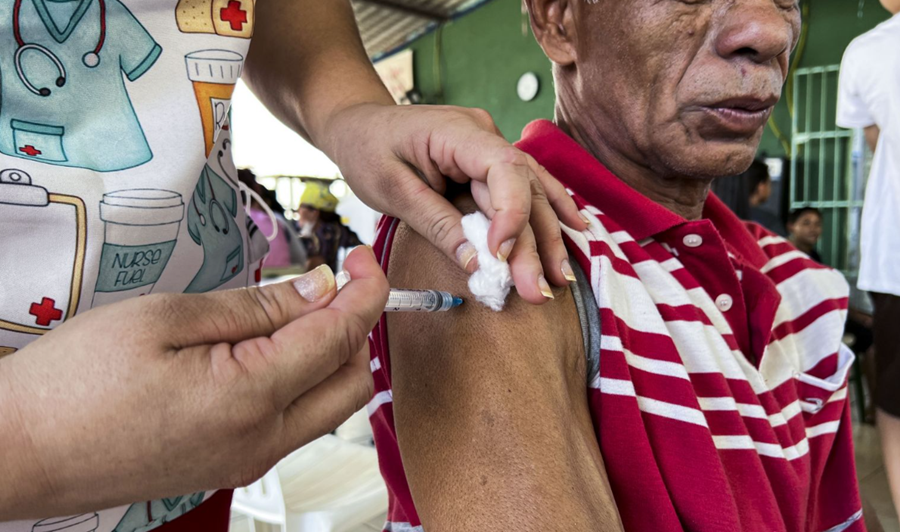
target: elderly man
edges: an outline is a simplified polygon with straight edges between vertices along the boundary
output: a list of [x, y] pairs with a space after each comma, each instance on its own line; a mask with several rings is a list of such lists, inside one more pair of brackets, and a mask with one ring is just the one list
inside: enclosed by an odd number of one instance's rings
[[[840, 343], [849, 289], [840, 274], [814, 263], [781, 238], [739, 220], [708, 192], [714, 176], [739, 174], [749, 166], [787, 74], [789, 55], [799, 33], [800, 17], [795, 0], [526, 0], [534, 35], [553, 64], [557, 97], [555, 123], [540, 121], [527, 127], [519, 146], [564, 182], [591, 223], [583, 233], [565, 227], [562, 235], [574, 260], [563, 268], [572, 290], [545, 290], [550, 303], [533, 308], [514, 295], [500, 314], [469, 302], [462, 310], [440, 316], [392, 315], [376, 329], [373, 340], [376, 392], [369, 409], [391, 498], [388, 531], [492, 530], [763, 531], [865, 531], [855, 473], [846, 383], [852, 356]], [[435, 248], [399, 222], [383, 223], [376, 250], [393, 286], [442, 288], [464, 293], [466, 280]], [[457, 200], [464, 209], [474, 209], [471, 199]]]

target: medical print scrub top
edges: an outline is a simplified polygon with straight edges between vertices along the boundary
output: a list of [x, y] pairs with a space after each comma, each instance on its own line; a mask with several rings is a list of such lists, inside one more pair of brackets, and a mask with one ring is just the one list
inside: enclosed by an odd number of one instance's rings
[[[4, 224], [0, 243], [0, 358], [28, 355], [18, 351], [72, 317], [96, 307], [152, 293], [199, 293], [256, 284], [269, 243], [247, 214], [248, 197], [240, 189], [233, 161], [228, 117], [232, 92], [241, 72], [253, 32], [255, 0], [0, 0], [0, 219]], [[0, 532], [131, 532], [227, 529], [229, 492], [198, 492], [73, 516], [0, 523]], [[109, 426], [109, 438], [116, 438], [116, 426]], [[212, 519], [210, 507], [221, 508]]]

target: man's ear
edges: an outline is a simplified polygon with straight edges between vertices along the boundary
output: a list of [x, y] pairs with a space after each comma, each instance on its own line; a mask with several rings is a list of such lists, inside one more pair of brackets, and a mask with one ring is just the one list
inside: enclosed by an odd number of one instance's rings
[[560, 66], [571, 66], [577, 59], [575, 16], [576, 2], [585, 0], [524, 0], [529, 13], [532, 30], [537, 41], [551, 61]]

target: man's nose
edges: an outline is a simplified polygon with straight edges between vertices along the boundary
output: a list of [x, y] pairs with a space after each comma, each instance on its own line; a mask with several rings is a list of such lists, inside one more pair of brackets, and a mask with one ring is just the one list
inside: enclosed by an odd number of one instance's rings
[[786, 60], [793, 38], [793, 28], [783, 8], [776, 5], [776, 0], [737, 0], [725, 13], [716, 42], [716, 52], [725, 59], [733, 59], [737, 57], [744, 57], [758, 64], [764, 64], [782, 55]]

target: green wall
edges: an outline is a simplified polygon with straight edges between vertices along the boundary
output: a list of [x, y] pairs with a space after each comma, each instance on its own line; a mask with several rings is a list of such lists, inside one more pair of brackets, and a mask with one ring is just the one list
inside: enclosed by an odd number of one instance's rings
[[[435, 44], [438, 34], [427, 35], [412, 45], [414, 52], [416, 85], [425, 97], [426, 103], [441, 103], [482, 108], [490, 112], [504, 135], [511, 140], [517, 139], [523, 127], [535, 118], [551, 118], [553, 113], [554, 97], [550, 64], [531, 34], [530, 29], [523, 36], [520, 0], [494, 0], [473, 13], [446, 26], [443, 31], [443, 99], [435, 85], [434, 58]], [[541, 85], [537, 98], [530, 102], [522, 102], [515, 93], [519, 76], [528, 71], [537, 72]]]
[[[494, 0], [475, 12], [444, 27], [442, 39], [443, 45], [442, 61], [443, 95], [439, 94], [435, 81], [435, 45], [438, 34], [427, 35], [413, 44], [417, 88], [423, 93], [426, 103], [442, 103], [483, 108], [491, 112], [504, 135], [510, 139], [517, 139], [524, 125], [536, 118], [552, 118], [554, 98], [550, 65], [528, 30], [523, 34], [520, 0]], [[859, 2], [855, 0], [810, 0], [810, 9], [808, 42], [800, 66], [805, 67], [839, 63], [844, 49], [853, 38], [889, 17], [877, 0], [865, 0], [862, 19], [857, 16]], [[537, 73], [541, 81], [541, 91], [535, 101], [524, 103], [516, 96], [516, 84], [520, 76], [529, 70]], [[760, 149], [771, 156], [783, 156], [785, 151], [768, 128]], [[791, 123], [783, 98], [775, 113], [775, 118], [784, 133], [789, 136]]]

